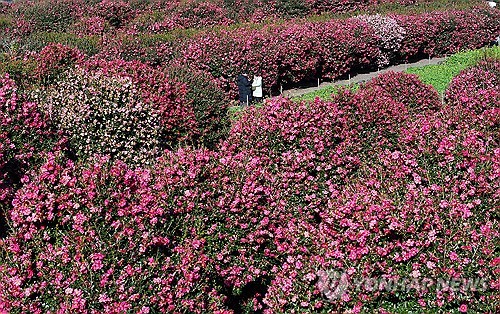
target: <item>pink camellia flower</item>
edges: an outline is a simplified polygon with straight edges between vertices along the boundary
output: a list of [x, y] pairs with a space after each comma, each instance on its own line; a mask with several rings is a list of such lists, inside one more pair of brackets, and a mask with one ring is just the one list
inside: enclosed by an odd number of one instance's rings
[[459, 308], [459, 311], [463, 313], [466, 313], [468, 309], [467, 305], [465, 304], [461, 304]]
[[453, 251], [449, 253], [449, 256], [450, 260], [455, 261], [458, 259], [458, 256], [456, 252]]

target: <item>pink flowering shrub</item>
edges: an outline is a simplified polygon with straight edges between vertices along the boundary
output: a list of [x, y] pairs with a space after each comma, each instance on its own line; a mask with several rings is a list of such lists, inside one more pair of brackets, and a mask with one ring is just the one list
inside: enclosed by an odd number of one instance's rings
[[61, 44], [50, 44], [43, 48], [36, 57], [35, 61], [37, 65], [34, 74], [35, 78], [43, 84], [49, 84], [54, 81], [65, 71], [77, 64], [83, 62], [84, 56], [78, 49], [65, 46]]
[[225, 1], [219, 0], [203, 1], [193, 0], [177, 1], [159, 2], [155, 1], [148, 4], [131, 3], [130, 5], [138, 8], [140, 12], [137, 19], [131, 23], [143, 31], [146, 30], [153, 33], [170, 31], [174, 29], [201, 28], [215, 26], [224, 26], [232, 24], [248, 22], [261, 23], [270, 19], [283, 19], [308, 16], [325, 13], [345, 13], [372, 7], [376, 8], [381, 2], [407, 5], [419, 1], [398, 1], [394, 0], [378, 1], [355, 1], [337, 0], [333, 1], [315, 0], [302, 1], [296, 0], [273, 0], [269, 1], [259, 0], [241, 0]]
[[225, 31], [209, 33], [181, 44], [181, 50], [186, 52], [174, 62], [187, 64], [200, 70], [210, 72], [219, 82], [220, 86], [234, 93], [236, 87], [234, 79], [238, 73], [245, 72], [261, 74], [265, 83], [268, 88], [277, 88], [280, 83], [287, 84], [295, 83], [320, 75], [324, 77], [335, 78], [344, 74], [357, 64], [361, 67], [369, 65], [378, 55], [377, 43], [366, 24], [354, 19], [341, 22], [336, 21], [321, 23], [308, 23], [297, 25], [285, 26], [277, 25], [258, 31], [250, 29], [240, 29], [237, 36], [233, 32]]
[[454, 78], [446, 92], [446, 98], [449, 105], [466, 113], [474, 115], [480, 115], [485, 112], [500, 108], [500, 61], [492, 61], [490, 62], [484, 62], [473, 68], [463, 71], [461, 74]]
[[3, 217], [4, 211], [8, 210], [11, 206], [11, 202], [15, 192], [21, 185], [22, 178], [32, 167], [36, 167], [39, 163], [45, 152], [53, 150], [60, 150], [64, 145], [64, 141], [59, 141], [59, 137], [57, 133], [50, 125], [36, 103], [26, 101], [23, 96], [18, 93], [18, 89], [13, 80], [7, 75], [0, 79], [0, 191], [0, 237], [4, 235], [6, 226], [3, 223]]
[[167, 153], [152, 170], [129, 168], [121, 162], [112, 163], [103, 158], [86, 166], [75, 164], [57, 155], [50, 155], [34, 177], [18, 194], [9, 216], [15, 231], [4, 243], [7, 254], [13, 258], [6, 264], [2, 263], [0, 270], [3, 287], [0, 297], [0, 309], [7, 311], [33, 312], [118, 313], [131, 312], [142, 313], [161, 312], [222, 313], [224, 298], [214, 287], [214, 283], [206, 275], [213, 266], [204, 251], [206, 243], [193, 232], [195, 226], [190, 224], [190, 214], [207, 195], [198, 183], [204, 178], [210, 154], [204, 151], [181, 151], [174, 153]]
[[357, 70], [369, 67], [379, 58], [380, 51], [377, 45], [377, 38], [373, 33], [373, 29], [367, 24], [354, 18], [343, 21], [331, 21], [316, 25], [319, 37], [321, 41], [317, 48], [321, 57], [321, 76], [330, 79], [335, 79], [353, 70]]
[[[270, 278], [270, 284], [263, 300], [265, 312], [271, 313], [292, 311], [311, 312], [320, 309], [326, 312], [352, 310], [356, 312], [382, 306], [385, 300], [403, 301], [410, 295], [424, 308], [457, 309], [464, 306], [482, 311], [494, 308], [498, 280], [494, 244], [499, 239], [498, 222], [495, 205], [498, 201], [498, 167], [494, 166], [499, 158], [494, 129], [485, 130], [478, 119], [473, 123], [462, 124], [446, 108], [439, 110], [439, 98], [422, 84], [405, 86], [408, 94], [416, 87], [422, 97], [432, 96], [433, 102], [422, 108], [406, 106], [388, 93], [380, 86], [400, 84], [396, 81], [411, 82], [412, 76], [405, 80], [388, 75], [371, 85], [379, 88], [367, 104], [400, 104], [390, 113], [399, 115], [392, 128], [396, 140], [386, 137], [383, 124], [372, 130], [373, 124], [366, 124], [368, 112], [355, 112], [354, 121], [361, 121], [352, 126], [356, 140], [346, 147], [340, 144], [346, 151], [357, 152], [354, 156], [360, 159], [343, 184], [322, 186], [322, 179], [316, 175], [326, 168], [319, 166], [316, 172], [309, 172], [311, 187], [297, 188], [286, 180], [289, 191], [278, 208], [286, 204], [302, 191], [307, 191], [303, 197], [304, 205], [291, 207], [303, 217], [295, 221], [291, 218], [279, 220], [283, 229], [268, 237], [273, 240], [282, 235], [292, 246], [283, 245], [287, 254], [280, 259], [280, 247], [268, 249], [269, 254], [281, 261], [279, 266], [274, 264], [275, 276]], [[347, 272], [347, 280], [363, 277], [382, 277], [389, 281], [398, 278], [439, 278], [444, 275], [453, 278], [485, 278], [486, 291], [477, 296], [473, 291], [455, 291], [435, 286], [401, 295], [383, 291], [347, 290], [337, 299], [322, 294], [327, 287], [317, 287], [318, 273], [322, 269], [341, 269]], [[295, 172], [276, 162], [261, 162], [249, 160], [292, 178]], [[251, 169], [251, 173], [260, 173], [259, 180], [249, 181], [263, 183], [268, 176], [274, 188], [282, 182], [268, 173]], [[257, 189], [260, 185], [253, 190], [264, 194], [245, 192], [248, 196], [261, 195], [267, 200], [280, 193], [268, 191], [271, 187]], [[273, 137], [272, 145], [276, 147], [289, 137]], [[353, 98], [355, 106], [361, 99], [357, 95], [365, 95], [363, 87]], [[295, 152], [294, 147], [288, 143], [283, 146], [287, 154]], [[321, 157], [315, 154], [315, 162], [310, 162], [311, 168], [320, 165]], [[256, 132], [259, 143], [266, 143], [263, 132]], [[260, 215], [249, 226], [259, 225], [259, 219], [266, 220], [267, 216]], [[308, 219], [306, 208], [318, 214]], [[241, 141], [245, 141], [244, 132], [237, 132]], [[448, 236], [457, 246], [449, 247]], [[300, 171], [308, 168], [304, 165], [295, 169]], [[283, 123], [287, 131], [292, 125]], [[322, 106], [327, 111], [333, 107]], [[247, 208], [245, 215], [252, 215]], [[263, 204], [254, 200], [251, 204]], [[243, 151], [238, 157], [244, 159]], [[277, 102], [267, 106], [277, 106]], [[264, 210], [256, 207], [256, 212]]]
[[228, 13], [223, 5], [223, 1], [216, 1], [212, 2], [202, 1], [192, 1], [177, 7], [173, 16], [167, 19], [167, 23], [171, 25], [175, 25], [174, 28], [196, 28], [219, 25], [227, 25], [232, 24], [235, 22], [228, 17]]
[[421, 113], [431, 110], [436, 110], [441, 106], [439, 96], [435, 89], [432, 86], [424, 84], [420, 81], [416, 75], [390, 71], [372, 79], [364, 85], [363, 91], [368, 91], [372, 89], [380, 88], [384, 94], [388, 94], [393, 100], [401, 103], [406, 107], [414, 112]]
[[128, 21], [132, 18], [134, 13], [128, 3], [120, 0], [101, 0], [97, 5], [95, 9], [95, 14], [100, 17], [104, 19], [112, 26], [118, 28], [124, 25]]

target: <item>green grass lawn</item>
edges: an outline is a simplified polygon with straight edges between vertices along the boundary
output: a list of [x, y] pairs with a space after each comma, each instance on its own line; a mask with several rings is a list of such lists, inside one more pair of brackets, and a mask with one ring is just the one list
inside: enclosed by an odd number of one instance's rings
[[416, 74], [424, 83], [432, 85], [441, 94], [445, 91], [452, 80], [456, 76], [463, 70], [476, 64], [482, 60], [489, 58], [495, 58], [500, 59], [500, 47], [496, 46], [491, 48], [484, 48], [477, 50], [463, 52], [453, 55], [446, 59], [446, 61], [438, 65], [432, 65], [421, 67], [408, 68], [407, 73]]

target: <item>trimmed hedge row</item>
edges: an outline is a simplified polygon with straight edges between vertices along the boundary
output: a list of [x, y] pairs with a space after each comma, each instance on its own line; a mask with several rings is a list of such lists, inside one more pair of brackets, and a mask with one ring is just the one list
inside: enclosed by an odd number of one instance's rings
[[376, 33], [370, 25], [357, 18], [290, 25], [270, 25], [263, 30], [239, 29], [238, 33], [229, 31], [209, 32], [186, 41], [171, 51], [183, 52], [173, 60], [210, 73], [226, 91], [235, 93], [236, 87], [234, 80], [238, 73], [244, 72], [261, 74], [267, 89], [276, 89], [281, 85], [295, 84], [311, 78], [323, 78], [334, 79], [352, 71], [376, 67], [381, 55], [388, 54], [392, 55], [394, 60], [399, 62], [424, 55], [436, 56], [455, 53], [461, 50], [478, 48], [488, 44], [500, 31], [500, 11], [486, 8], [475, 8], [467, 10], [454, 10], [421, 14], [412, 16], [394, 15], [380, 22], [400, 26], [405, 34], [397, 45], [387, 46], [383, 33]]

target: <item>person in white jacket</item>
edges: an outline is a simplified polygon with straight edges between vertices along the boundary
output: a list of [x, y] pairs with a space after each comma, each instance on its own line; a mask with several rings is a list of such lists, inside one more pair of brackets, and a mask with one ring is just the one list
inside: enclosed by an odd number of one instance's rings
[[254, 75], [252, 82], [252, 88], [253, 92], [252, 93], [253, 99], [257, 102], [261, 102], [263, 97], [262, 82], [262, 78], [263, 77]]

